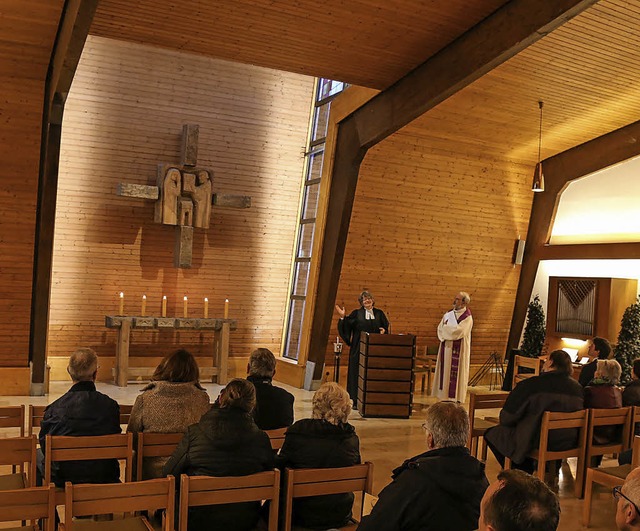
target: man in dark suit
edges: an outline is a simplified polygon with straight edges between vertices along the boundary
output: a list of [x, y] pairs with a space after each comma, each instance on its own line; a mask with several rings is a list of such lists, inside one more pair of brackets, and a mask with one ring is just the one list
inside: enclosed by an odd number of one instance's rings
[[247, 380], [253, 383], [256, 389], [256, 406], [253, 413], [256, 424], [261, 430], [271, 430], [290, 426], [293, 422], [293, 410], [294, 396], [285, 390], [272, 384], [272, 380], [275, 374], [276, 360], [272, 352], [265, 348], [259, 348], [252, 352], [247, 368]]
[[601, 360], [609, 359], [612, 349], [608, 340], [600, 337], [594, 337], [591, 341], [587, 355], [591, 358], [598, 356], [594, 360], [583, 367], [579, 377], [579, 382], [584, 388], [588, 385], [594, 377], [597, 367], [597, 363], [598, 359], [603, 359]]

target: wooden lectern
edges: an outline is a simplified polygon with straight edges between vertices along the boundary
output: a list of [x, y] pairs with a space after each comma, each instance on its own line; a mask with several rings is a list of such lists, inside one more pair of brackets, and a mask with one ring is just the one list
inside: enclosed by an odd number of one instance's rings
[[415, 358], [415, 335], [378, 334], [361, 333], [358, 390], [358, 407], [362, 417], [409, 418], [411, 414], [412, 404], [412, 377]]

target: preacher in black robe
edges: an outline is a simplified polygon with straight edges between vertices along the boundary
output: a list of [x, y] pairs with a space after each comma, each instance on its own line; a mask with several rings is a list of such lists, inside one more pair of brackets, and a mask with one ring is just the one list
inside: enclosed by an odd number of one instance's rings
[[363, 291], [358, 298], [361, 306], [346, 317], [344, 309], [336, 305], [336, 309], [341, 316], [338, 325], [338, 331], [345, 343], [350, 346], [348, 367], [347, 390], [353, 402], [353, 408], [357, 409], [358, 374], [360, 342], [360, 332], [377, 333], [389, 333], [389, 322], [383, 311], [374, 307], [375, 302], [371, 292]]

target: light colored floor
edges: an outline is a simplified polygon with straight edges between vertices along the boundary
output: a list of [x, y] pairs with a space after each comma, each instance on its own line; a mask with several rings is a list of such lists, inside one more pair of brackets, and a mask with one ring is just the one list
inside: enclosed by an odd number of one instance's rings
[[[364, 419], [356, 412], [352, 413], [350, 420], [355, 427], [360, 438], [362, 459], [374, 462], [374, 492], [378, 492], [389, 482], [391, 470], [400, 464], [407, 458], [424, 451], [424, 436], [421, 425], [424, 420], [424, 411], [434, 399], [418, 393], [415, 397], [413, 413], [411, 419]], [[585, 529], [581, 524], [583, 502], [573, 496], [573, 478], [566, 464], [561, 471], [559, 490], [562, 510], [561, 522], [559, 527], [560, 531], [571, 531]], [[610, 492], [600, 489], [594, 495], [591, 530], [614, 530], [614, 503]], [[63, 394], [71, 384], [64, 382], [51, 382], [51, 395], [44, 397], [0, 397], [0, 405], [29, 404], [47, 404]], [[99, 383], [97, 388], [122, 404], [132, 404], [143, 385], [135, 384], [123, 389], [111, 384]], [[295, 407], [295, 419], [310, 417], [312, 393], [282, 385], [296, 396]], [[489, 451], [487, 463], [487, 476], [491, 482], [495, 479], [499, 470], [499, 466]], [[212, 401], [218, 396], [221, 386], [214, 384], [203, 384], [211, 396]], [[618, 464], [614, 461], [605, 459], [603, 466]]]

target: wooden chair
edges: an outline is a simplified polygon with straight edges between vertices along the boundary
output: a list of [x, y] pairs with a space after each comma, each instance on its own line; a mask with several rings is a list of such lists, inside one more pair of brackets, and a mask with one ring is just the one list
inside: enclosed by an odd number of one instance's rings
[[25, 425], [25, 408], [24, 404], [19, 406], [4, 406], [0, 407], [0, 428], [18, 428], [20, 437], [24, 437]]
[[432, 380], [432, 374], [435, 374], [435, 369], [438, 350], [439, 346], [427, 346], [425, 349], [425, 356], [416, 356], [415, 360], [413, 377], [414, 379], [414, 391], [417, 391], [417, 380], [420, 375], [421, 377], [421, 391], [424, 395], [426, 381], [427, 394], [431, 394]]
[[638, 424], [640, 424], [640, 406], [632, 406], [632, 417], [630, 433], [629, 448], [632, 448], [635, 440], [636, 433], [636, 429], [640, 427]]
[[44, 412], [47, 406], [40, 406], [28, 405], [27, 428], [27, 435], [33, 435], [36, 429], [39, 431], [44, 414]]
[[126, 426], [129, 424], [132, 409], [133, 405], [119, 405], [120, 415], [120, 424]]
[[590, 525], [593, 487], [594, 482], [608, 488], [612, 488], [623, 483], [630, 471], [640, 465], [640, 436], [635, 436], [633, 441], [632, 462], [633, 463], [619, 466], [603, 468], [587, 468], [583, 509], [583, 523], [586, 528]]
[[[25, 488], [35, 486], [36, 474], [36, 436], [29, 437], [0, 438], [0, 465], [12, 465], [14, 473], [0, 476], [0, 490], [12, 490]], [[17, 466], [18, 472], [15, 471]]]
[[268, 500], [270, 500], [268, 530], [277, 531], [280, 482], [280, 470], [274, 470], [245, 476], [228, 477], [193, 476], [181, 475], [179, 510], [179, 522], [178, 531], [187, 531], [189, 507]]
[[154, 531], [152, 526], [145, 517], [126, 515], [124, 519], [119, 519], [110, 521], [74, 520], [76, 516], [91, 516], [109, 514], [133, 513], [135, 511], [166, 509], [163, 528], [166, 531], [172, 531], [174, 524], [175, 490], [175, 480], [173, 475], [165, 478], [129, 483], [107, 484], [86, 484], [74, 485], [69, 482], [65, 483], [65, 531], [137, 531]]
[[[0, 522], [14, 522], [28, 520], [35, 521], [41, 519], [46, 519], [43, 531], [54, 531], [55, 527], [55, 486], [51, 484], [47, 487], [39, 487], [0, 491]], [[38, 529], [35, 525], [23, 527], [11, 528], [12, 530], [21, 529], [29, 529], [34, 530]]]
[[[520, 381], [540, 374], [541, 364], [540, 358], [532, 358], [524, 356], [516, 355], [514, 363], [513, 371], [512, 390]], [[533, 372], [520, 373], [519, 370], [522, 368], [533, 369]]]
[[[283, 531], [290, 531], [292, 527], [292, 516], [293, 502], [295, 498], [362, 491], [363, 498], [365, 493], [372, 494], [373, 470], [373, 463], [367, 462], [363, 464], [340, 468], [293, 469], [287, 468], [285, 472], [284, 521]], [[353, 530], [357, 528], [358, 522], [354, 520], [354, 523], [339, 529], [343, 530]], [[361, 506], [360, 519], [362, 518], [362, 508]]]
[[[477, 410], [490, 409], [501, 409], [503, 406], [509, 394], [508, 392], [499, 391], [491, 392], [478, 392], [474, 389], [469, 389], [470, 402], [469, 405], [470, 435], [468, 445], [472, 455], [477, 456], [480, 439], [488, 428], [498, 425], [498, 419], [476, 418], [475, 414]], [[486, 461], [487, 455], [487, 446], [483, 443], [482, 454], [482, 459]]]
[[[629, 434], [631, 429], [632, 415], [632, 407], [622, 407], [624, 408], [600, 409], [589, 409], [589, 418], [583, 477], [578, 497], [582, 498], [585, 485], [585, 474], [590, 465], [592, 457], [608, 454], [619, 454], [628, 448], [629, 438]], [[621, 435], [611, 442], [606, 444], [596, 444], [593, 437], [594, 429], [603, 426], [609, 426], [613, 428], [617, 427], [621, 431]]]
[[288, 428], [288, 427], [271, 430], [266, 430], [265, 432], [269, 437], [271, 444], [273, 450], [280, 450], [284, 444], [285, 436], [286, 432]]
[[165, 433], [139, 432], [137, 435], [136, 458], [136, 478], [138, 481], [142, 479], [143, 469], [143, 461], [145, 457], [170, 457], [175, 450], [178, 444], [184, 436], [184, 433]]
[[[583, 477], [588, 431], [588, 409], [574, 412], [545, 412], [541, 423], [539, 448], [530, 452], [527, 456], [538, 461], [536, 475], [543, 482], [545, 478], [546, 462], [564, 459], [571, 457], [577, 457], [577, 462], [575, 484], [576, 497], [580, 497], [584, 482]], [[548, 448], [549, 435], [553, 430], [575, 428], [579, 430], [577, 445], [573, 448], [561, 451], [553, 451]], [[511, 459], [505, 458], [505, 469], [511, 469]]]

